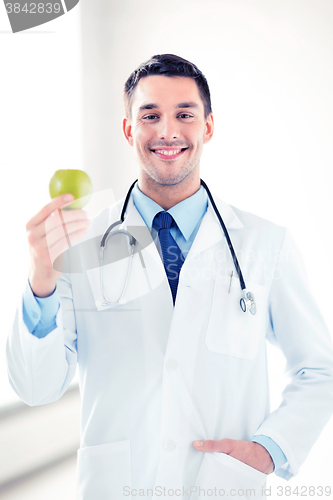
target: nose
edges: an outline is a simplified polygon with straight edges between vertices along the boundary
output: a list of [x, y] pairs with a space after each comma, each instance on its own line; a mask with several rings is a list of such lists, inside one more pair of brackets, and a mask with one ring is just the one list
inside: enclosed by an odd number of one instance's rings
[[176, 118], [172, 117], [168, 117], [166, 116], [162, 118], [159, 120], [158, 137], [160, 139], [169, 140], [173, 140], [179, 138], [180, 134], [179, 125], [180, 125]]

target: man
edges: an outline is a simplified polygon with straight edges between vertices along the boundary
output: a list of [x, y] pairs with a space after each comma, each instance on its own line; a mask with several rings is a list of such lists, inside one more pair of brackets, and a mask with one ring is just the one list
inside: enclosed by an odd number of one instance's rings
[[[239, 304], [242, 296], [240, 273], [236, 268], [219, 221], [200, 179], [200, 160], [204, 144], [212, 139], [214, 127], [208, 84], [202, 73], [191, 63], [175, 55], [155, 56], [135, 70], [125, 84], [126, 116], [123, 121], [124, 136], [135, 151], [139, 166], [138, 183], [133, 187], [121, 228], [136, 237], [139, 251], [134, 252], [124, 299], [120, 302], [129, 258], [112, 259], [102, 268], [103, 285], [99, 268], [90, 265], [94, 258], [98, 261], [100, 239], [107, 228], [120, 218], [123, 201], [103, 211], [89, 224], [83, 211], [63, 211], [67, 232], [73, 243], [84, 239], [91, 246], [77, 245], [78, 254], [63, 274], [53, 268], [50, 254], [59, 254], [66, 246], [66, 236], [55, 211], [72, 199], [70, 195], [53, 200], [27, 224], [31, 258], [29, 282], [8, 343], [7, 357], [12, 386], [24, 401], [31, 405], [47, 403], [58, 399], [66, 390], [79, 364], [82, 399], [82, 438], [78, 458], [78, 490], [80, 499], [175, 496], [194, 499], [210, 495], [240, 498], [263, 498], [266, 476], [273, 471], [288, 480], [295, 475], [333, 411], [333, 353], [329, 334], [308, 290], [298, 252], [286, 230], [260, 218], [233, 208], [215, 197], [215, 202], [226, 226], [248, 288], [255, 296], [256, 314], [242, 311]], [[291, 381], [286, 387], [280, 408], [270, 413], [265, 339], [279, 346], [285, 354]], [[70, 272], [74, 262], [80, 261], [80, 272]], [[107, 243], [113, 251], [119, 234]]]

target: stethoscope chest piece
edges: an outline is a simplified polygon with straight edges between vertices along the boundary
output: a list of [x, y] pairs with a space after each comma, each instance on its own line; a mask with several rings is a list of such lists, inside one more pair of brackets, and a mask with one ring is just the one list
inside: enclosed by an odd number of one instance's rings
[[245, 312], [249, 311], [252, 315], [256, 315], [256, 304], [255, 300], [254, 295], [252, 292], [248, 292], [245, 290], [243, 290], [243, 296], [240, 300], [240, 306], [243, 312]]

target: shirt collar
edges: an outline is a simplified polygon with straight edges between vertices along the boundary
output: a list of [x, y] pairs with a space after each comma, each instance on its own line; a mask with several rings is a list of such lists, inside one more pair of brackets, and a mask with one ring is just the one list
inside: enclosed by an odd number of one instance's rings
[[[193, 232], [199, 221], [203, 216], [207, 209], [208, 203], [207, 193], [201, 185], [199, 190], [191, 196], [182, 201], [168, 210], [176, 222], [185, 239], [188, 240]], [[147, 226], [151, 228], [153, 224], [153, 219], [158, 212], [163, 211], [163, 208], [161, 207], [153, 200], [140, 191], [137, 184], [136, 184], [132, 191], [133, 201], [134, 204]]]

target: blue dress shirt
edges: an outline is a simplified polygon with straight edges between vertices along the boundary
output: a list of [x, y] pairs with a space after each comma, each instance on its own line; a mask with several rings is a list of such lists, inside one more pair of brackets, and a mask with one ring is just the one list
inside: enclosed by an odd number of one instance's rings
[[[167, 211], [173, 217], [177, 224], [171, 226], [170, 232], [182, 252], [184, 257], [186, 258], [205, 214], [208, 206], [208, 197], [205, 189], [201, 186], [199, 190], [193, 195], [174, 206]], [[145, 223], [150, 228], [158, 229], [157, 225], [153, 221], [156, 214], [165, 210], [153, 200], [142, 193], [136, 184], [133, 190], [133, 202]]]
[[[177, 223], [171, 227], [170, 232], [178, 245], [184, 256], [186, 258], [208, 207], [208, 198], [205, 189], [201, 186], [199, 190], [192, 196], [182, 201], [168, 210]], [[59, 308], [59, 302], [57, 289], [49, 296], [44, 298], [36, 297], [31, 290], [29, 281], [23, 295], [23, 319], [30, 333], [40, 338], [44, 337], [56, 327], [56, 315]], [[148, 228], [152, 227], [157, 230], [153, 223], [154, 218], [157, 213], [164, 210], [153, 200], [142, 193], [136, 184], [132, 192], [133, 202]], [[270, 438], [260, 434], [251, 440], [264, 446], [271, 456], [274, 463], [274, 471], [287, 462], [287, 459], [279, 446]]]

